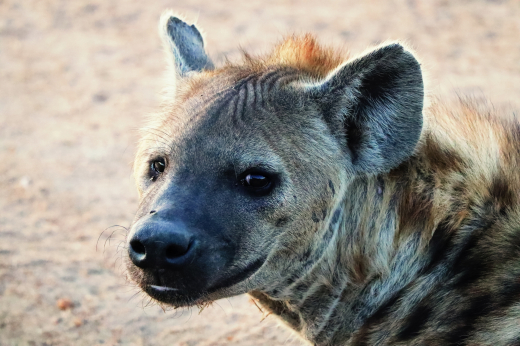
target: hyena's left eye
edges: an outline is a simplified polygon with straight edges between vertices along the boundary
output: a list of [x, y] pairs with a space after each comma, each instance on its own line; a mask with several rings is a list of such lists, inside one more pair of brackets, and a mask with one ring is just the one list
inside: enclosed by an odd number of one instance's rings
[[244, 186], [254, 188], [263, 188], [267, 187], [270, 183], [269, 179], [266, 177], [262, 175], [256, 174], [247, 174], [241, 181], [243, 185]]
[[158, 158], [160, 159], [155, 159], [155, 160], [151, 162], [150, 166], [151, 172], [151, 180], [155, 180], [161, 173], [163, 173], [166, 167], [166, 163], [164, 159], [162, 158]]

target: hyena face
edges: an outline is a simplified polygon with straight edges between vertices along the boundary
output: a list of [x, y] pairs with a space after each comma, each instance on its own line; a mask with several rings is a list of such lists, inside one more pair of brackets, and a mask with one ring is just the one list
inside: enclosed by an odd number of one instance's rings
[[[302, 119], [294, 107], [287, 107], [286, 100], [265, 100], [245, 105], [246, 98], [255, 98], [258, 91], [248, 90], [263, 82], [261, 76], [244, 83], [231, 83], [222, 94], [213, 95], [210, 88], [202, 87], [194, 98], [202, 96], [203, 102], [188, 100], [181, 104], [176, 104], [176, 111], [193, 120], [172, 138], [150, 135], [143, 142], [146, 146], [139, 159], [139, 176], [143, 189], [143, 197], [129, 240], [130, 257], [137, 268], [131, 269], [143, 288], [154, 298], [177, 305], [192, 304], [203, 296], [240, 294], [257, 287], [272, 284], [259, 277], [273, 271], [272, 266], [279, 266], [278, 259], [291, 257], [289, 252], [306, 252], [311, 246], [309, 235], [318, 230], [316, 222], [308, 222], [313, 216], [322, 220], [333, 203], [333, 192], [341, 174], [341, 151], [332, 143], [313, 152], [302, 152], [308, 141], [325, 140], [330, 134], [325, 125], [314, 119]], [[323, 160], [335, 163], [325, 172], [314, 164]], [[311, 111], [302, 107], [298, 111], [305, 112]], [[329, 185], [329, 175], [334, 177]], [[204, 100], [209, 93], [211, 100]], [[168, 140], [166, 147], [162, 142]]]
[[420, 135], [422, 123], [422, 80], [419, 66], [413, 56], [397, 44], [382, 47], [365, 56], [337, 67], [326, 76], [286, 63], [248, 62], [240, 66], [228, 66], [216, 70], [204, 51], [202, 38], [197, 29], [171, 16], [166, 16], [162, 22], [165, 44], [172, 53], [175, 91], [163, 115], [154, 121], [142, 139], [135, 166], [141, 200], [138, 212], [128, 237], [130, 275], [150, 297], [175, 306], [186, 306], [253, 291], [259, 291], [282, 299], [287, 281], [302, 277], [317, 263], [334, 239], [334, 226], [342, 215], [340, 204], [348, 193], [348, 185], [356, 176], [387, 171], [410, 155]]

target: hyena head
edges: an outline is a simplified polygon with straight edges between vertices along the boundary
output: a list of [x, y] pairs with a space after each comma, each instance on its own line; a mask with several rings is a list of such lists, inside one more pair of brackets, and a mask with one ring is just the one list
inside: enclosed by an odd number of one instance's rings
[[128, 268], [130, 277], [153, 299], [176, 306], [188, 306], [253, 291], [260, 291], [275, 297], [282, 297], [287, 281], [304, 276], [334, 243], [333, 225], [342, 217], [341, 202], [349, 196], [349, 185], [356, 176], [378, 174], [390, 170], [411, 155], [419, 139], [422, 126], [423, 89], [420, 66], [412, 54], [397, 43], [381, 46], [361, 57], [344, 62], [335, 52], [318, 47], [311, 36], [290, 39], [277, 48], [272, 56], [261, 59], [245, 58], [242, 64], [215, 68], [205, 51], [202, 36], [196, 27], [168, 13], [161, 21], [160, 28], [171, 63], [173, 87], [162, 111], [145, 130], [135, 162], [135, 173], [140, 196], [140, 205], [127, 239], [129, 255]]

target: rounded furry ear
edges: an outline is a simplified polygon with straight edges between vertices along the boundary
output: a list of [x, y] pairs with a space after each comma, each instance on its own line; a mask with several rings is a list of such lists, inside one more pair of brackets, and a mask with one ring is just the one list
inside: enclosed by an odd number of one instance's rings
[[204, 70], [209, 70], [214, 68], [212, 61], [207, 55], [204, 49], [204, 42], [201, 34], [194, 24], [190, 25], [188, 24], [170, 11], [166, 11], [161, 17], [159, 24], [159, 32], [163, 42], [163, 45], [167, 53], [177, 75], [182, 77], [191, 72], [196, 72]]
[[412, 155], [421, 135], [423, 120], [424, 89], [421, 68], [413, 54], [396, 42], [375, 49], [367, 54], [346, 63], [336, 69], [323, 81], [317, 84], [307, 85], [305, 89], [318, 104], [327, 122], [333, 127], [334, 132], [342, 133], [346, 140], [346, 150], [349, 154], [354, 169], [360, 173], [376, 174], [388, 171], [398, 165]]

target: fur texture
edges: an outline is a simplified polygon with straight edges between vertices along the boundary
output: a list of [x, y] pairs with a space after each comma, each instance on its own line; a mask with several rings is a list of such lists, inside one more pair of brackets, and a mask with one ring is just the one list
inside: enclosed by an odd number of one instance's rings
[[[399, 43], [388, 43], [354, 59], [318, 45], [313, 36], [291, 37], [275, 48], [271, 55], [257, 58], [246, 54], [243, 63], [214, 68], [204, 52], [202, 40], [192, 40], [198, 47], [175, 43], [200, 35], [195, 27], [169, 17], [161, 23], [180, 23], [177, 29], [164, 26], [167, 47], [176, 70], [161, 113], [154, 115], [144, 132], [135, 161], [135, 172], [141, 203], [128, 239], [130, 243], [143, 228], [153, 229], [160, 219], [162, 238], [170, 233], [192, 237], [199, 246], [192, 262], [178, 267], [142, 268], [128, 260], [130, 277], [155, 299], [177, 306], [200, 304], [247, 292], [313, 345], [520, 345], [520, 173], [520, 126], [517, 118], [503, 115], [465, 100], [450, 108], [435, 100], [425, 109], [421, 68], [411, 51]], [[258, 194], [244, 185], [248, 174], [270, 178], [270, 188]], [[164, 172], [155, 175], [150, 167], [159, 159], [166, 163]], [[164, 287], [161, 295], [149, 287]]]

